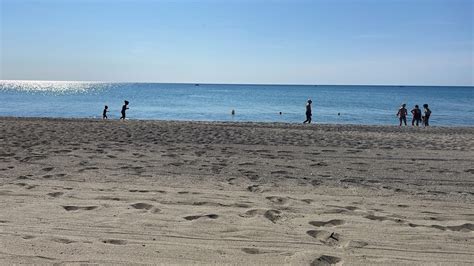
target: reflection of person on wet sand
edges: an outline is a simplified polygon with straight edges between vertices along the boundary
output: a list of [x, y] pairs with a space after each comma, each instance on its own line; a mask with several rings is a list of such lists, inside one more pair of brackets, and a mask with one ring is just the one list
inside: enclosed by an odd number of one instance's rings
[[310, 98], [307, 102], [306, 107], [306, 120], [302, 123], [311, 123], [312, 117], [312, 111], [311, 107], [312, 101]]
[[120, 120], [121, 119], [125, 120], [126, 116], [126, 110], [129, 109], [128, 106], [129, 102], [126, 100], [125, 99], [124, 104], [122, 107], [121, 114]]

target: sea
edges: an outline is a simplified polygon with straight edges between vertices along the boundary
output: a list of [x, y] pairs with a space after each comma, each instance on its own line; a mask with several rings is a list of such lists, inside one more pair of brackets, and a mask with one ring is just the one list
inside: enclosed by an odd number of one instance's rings
[[[434, 126], [474, 126], [474, 87], [426, 86], [374, 86], [352, 85], [262, 85], [240, 84], [203, 84], [88, 82], [67, 81], [21, 81], [1, 80], [0, 85], [0, 116], [11, 117], [93, 118], [101, 119], [105, 104], [109, 107], [108, 119], [119, 119], [124, 100], [130, 101], [127, 119], [134, 120], [226, 121], [241, 122], [269, 122], [302, 123], [305, 119], [305, 106], [308, 99], [313, 100], [313, 122], [319, 124], [399, 125], [396, 114], [401, 104], [405, 103], [409, 112], [415, 105], [428, 104], [432, 112], [430, 124]], [[410, 124], [411, 115], [408, 118]]]

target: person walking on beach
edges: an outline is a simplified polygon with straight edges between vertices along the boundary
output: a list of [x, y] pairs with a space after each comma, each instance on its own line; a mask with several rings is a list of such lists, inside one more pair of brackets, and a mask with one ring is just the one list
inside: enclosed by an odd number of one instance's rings
[[106, 104], [103, 111], [103, 118], [104, 120], [108, 119], [107, 114], [108, 111], [109, 113], [108, 108], [108, 107]]
[[418, 105], [415, 105], [414, 109], [411, 110], [411, 112], [413, 116], [412, 122], [412, 126], [415, 126], [415, 123], [417, 127], [418, 127], [422, 120], [422, 114], [421, 110], [420, 110]]
[[121, 119], [125, 120], [126, 116], [126, 110], [129, 109], [128, 106], [129, 102], [126, 100], [125, 99], [124, 104], [122, 107], [121, 114], [120, 120]]
[[429, 109], [428, 104], [425, 104], [423, 105], [424, 109], [423, 124], [425, 127], [429, 126], [429, 119], [431, 114], [431, 110]]
[[306, 120], [302, 123], [309, 123], [307, 124], [311, 123], [312, 117], [312, 107], [311, 109], [312, 100], [310, 99], [308, 99], [306, 106]]
[[402, 105], [399, 109], [397, 115], [399, 118], [400, 123], [399, 126], [402, 126], [402, 122], [404, 122], [405, 127], [407, 124], [407, 119], [406, 121], [407, 113], [406, 104], [402, 104]]

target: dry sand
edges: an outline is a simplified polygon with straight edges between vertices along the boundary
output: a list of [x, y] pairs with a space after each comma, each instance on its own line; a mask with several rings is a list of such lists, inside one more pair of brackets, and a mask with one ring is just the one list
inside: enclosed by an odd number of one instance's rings
[[128, 263], [221, 264], [276, 264], [323, 265], [327, 263], [350, 264], [470, 264], [474, 259], [474, 128], [403, 128], [382, 126], [300, 125], [248, 123], [217, 123], [142, 121], [110, 121], [59, 119], [0, 118], [0, 264], [25, 263], [94, 263], [107, 264]]

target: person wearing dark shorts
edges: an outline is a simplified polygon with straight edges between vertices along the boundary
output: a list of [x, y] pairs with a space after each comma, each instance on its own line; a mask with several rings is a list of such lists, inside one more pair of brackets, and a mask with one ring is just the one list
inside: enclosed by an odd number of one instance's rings
[[421, 110], [420, 110], [418, 105], [415, 105], [414, 109], [411, 110], [411, 112], [413, 116], [412, 122], [412, 126], [419, 126], [422, 120], [422, 114]]
[[407, 113], [406, 104], [402, 104], [402, 105], [398, 111], [397, 115], [399, 118], [400, 122], [399, 126], [402, 126], [402, 121], [406, 127], [407, 124], [407, 121], [406, 116], [407, 118]]
[[426, 126], [429, 126], [429, 119], [431, 114], [431, 110], [429, 109], [428, 104], [425, 104], [423, 105], [424, 109], [423, 124], [426, 128]]
[[306, 120], [302, 123], [311, 123], [312, 119], [312, 111], [311, 107], [312, 101], [310, 98], [307, 102], [306, 107]]
[[125, 99], [124, 104], [122, 107], [121, 114], [120, 120], [121, 119], [125, 120], [126, 116], [126, 110], [129, 109], [128, 106], [129, 102], [126, 100]]

